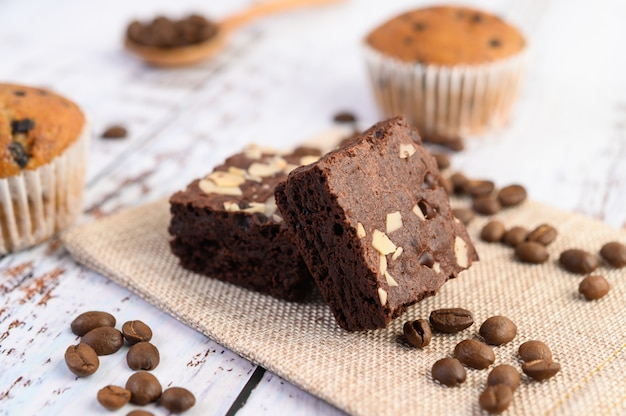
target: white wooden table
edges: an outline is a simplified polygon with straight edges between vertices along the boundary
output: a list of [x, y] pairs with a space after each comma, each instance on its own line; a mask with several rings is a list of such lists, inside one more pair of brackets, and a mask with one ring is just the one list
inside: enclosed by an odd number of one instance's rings
[[[73, 0], [0, 0], [0, 80], [49, 87], [77, 101], [91, 118], [95, 135], [90, 148], [84, 223], [173, 193], [249, 142], [279, 147], [292, 146], [332, 127], [332, 115], [343, 109], [357, 114], [363, 129], [380, 119], [369, 89], [359, 44], [366, 32], [388, 17], [426, 2], [415, 0], [352, 0], [340, 5], [292, 12], [250, 25], [236, 35], [225, 52], [212, 61], [184, 69], [160, 70], [147, 67], [123, 51], [121, 41], [126, 24], [133, 18], [148, 19], [161, 12], [176, 17], [195, 11], [218, 19], [254, 2], [247, 0], [216, 0], [209, 2], [151, 0], [92, 2]], [[500, 132], [467, 139], [465, 151], [452, 155], [453, 167], [472, 177], [495, 179], [497, 184], [524, 183], [532, 199], [601, 219], [616, 227], [626, 227], [626, 58], [623, 42], [626, 37], [626, 2], [611, 1], [523, 0], [477, 0], [461, 2], [497, 12], [525, 30], [531, 46], [531, 65], [509, 127]], [[101, 358], [101, 367], [94, 376], [78, 380], [67, 370], [63, 358], [65, 348], [77, 341], [68, 326], [74, 317], [85, 310], [111, 311], [120, 323], [137, 318], [152, 326], [163, 361], [154, 372], [165, 387], [175, 385], [189, 388], [198, 400], [188, 415], [255, 414], [342, 414], [339, 410], [241, 358], [179, 322], [99, 274], [75, 264], [56, 238], [32, 249], [0, 258], [0, 415], [109, 414], [95, 401], [96, 391], [108, 384], [123, 385], [130, 374], [123, 353]], [[130, 133], [127, 139], [106, 141], [98, 135], [112, 123], [126, 124]], [[146, 409], [163, 416], [167, 411], [153, 405]], [[122, 415], [134, 407], [129, 405], [116, 413]]]

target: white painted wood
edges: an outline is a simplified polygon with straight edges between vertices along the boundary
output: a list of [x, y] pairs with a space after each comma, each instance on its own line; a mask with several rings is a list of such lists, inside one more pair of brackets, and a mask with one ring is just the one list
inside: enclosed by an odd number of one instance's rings
[[[0, 0], [0, 50], [3, 56], [0, 80], [51, 87], [77, 101], [90, 116], [96, 136], [110, 123], [122, 122], [130, 128], [129, 138], [112, 142], [95, 137], [91, 146], [84, 222], [171, 194], [249, 142], [287, 148], [332, 127], [332, 114], [345, 109], [358, 114], [363, 129], [380, 118], [369, 89], [359, 43], [368, 30], [392, 15], [427, 2], [402, 0], [390, 2], [355, 0], [317, 10], [297, 11], [256, 23], [236, 34], [226, 52], [213, 61], [177, 71], [150, 69], [123, 52], [121, 39], [125, 25], [134, 17], [149, 18], [159, 12], [180, 15], [193, 10], [220, 18], [253, 2], [245, 0], [204, 2], [153, 0], [93, 2], [74, 0]], [[531, 44], [531, 63], [510, 123], [503, 131], [466, 139], [466, 150], [453, 156], [453, 167], [474, 177], [495, 178], [499, 185], [517, 182], [524, 184], [534, 199], [599, 218], [616, 227], [626, 227], [626, 55], [621, 52], [626, 34], [626, 3], [604, 0], [592, 2], [556, 0], [467, 0], [460, 3], [475, 5], [503, 15], [523, 28]], [[76, 340], [68, 325], [78, 313], [92, 309], [109, 310], [120, 320], [141, 319], [152, 325], [163, 362], [155, 371], [163, 383], [191, 388], [199, 402], [189, 414], [224, 415], [256, 367], [99, 275], [75, 264], [55, 239], [38, 247], [0, 258], [0, 415], [29, 414], [109, 414], [94, 401], [97, 390], [109, 383], [123, 384], [128, 374], [122, 353], [103, 358], [100, 370], [90, 378], [76, 380], [65, 367], [62, 353]], [[240, 412], [244, 414], [339, 414], [338, 410], [268, 372]], [[152, 407], [155, 414], [165, 414], [164, 409]]]

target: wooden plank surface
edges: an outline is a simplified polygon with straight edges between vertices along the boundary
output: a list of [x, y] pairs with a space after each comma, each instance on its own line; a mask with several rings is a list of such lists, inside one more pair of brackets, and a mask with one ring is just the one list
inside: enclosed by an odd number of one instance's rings
[[[249, 142], [287, 148], [332, 127], [332, 115], [343, 109], [356, 113], [363, 129], [380, 118], [369, 90], [360, 48], [362, 35], [389, 16], [427, 2], [402, 0], [387, 2], [361, 0], [273, 17], [242, 29], [218, 58], [186, 69], [160, 70], [149, 68], [123, 52], [121, 40], [125, 26], [133, 18], [146, 19], [163, 12], [178, 17], [193, 10], [220, 19], [254, 2], [245, 0], [204, 2], [156, 0], [93, 2], [74, 0], [1, 0], [0, 5], [0, 50], [5, 58], [0, 66], [0, 80], [50, 87], [75, 100], [90, 115], [94, 136], [90, 149], [85, 211], [81, 223], [171, 194]], [[626, 34], [626, 3], [603, 0], [594, 2], [555, 0], [477, 0], [462, 2], [497, 12], [523, 28], [531, 44], [531, 64], [510, 124], [502, 131], [467, 139], [465, 151], [452, 155], [453, 167], [473, 176], [495, 179], [499, 186], [513, 182], [524, 183], [533, 199], [603, 220], [615, 227], [626, 227], [626, 57], [621, 51]], [[99, 372], [87, 379], [75, 379], [62, 362], [65, 348], [76, 341], [68, 325], [80, 311], [99, 309], [111, 311], [121, 321], [139, 318], [152, 325], [163, 360], [155, 372], [164, 385], [181, 385], [193, 390], [199, 402], [187, 415], [225, 415], [247, 384], [256, 367], [101, 276], [75, 264], [55, 239], [37, 247], [0, 258], [0, 415], [31, 414], [108, 414], [95, 400], [97, 390], [107, 384], [123, 384], [129, 373], [122, 354], [103, 358]], [[267, 372], [245, 402], [235, 404], [240, 414], [337, 414], [341, 412]], [[109, 141], [97, 137], [108, 124], [120, 122], [128, 126], [130, 134], [125, 140]], [[165, 414], [163, 408], [149, 407], [156, 414]]]

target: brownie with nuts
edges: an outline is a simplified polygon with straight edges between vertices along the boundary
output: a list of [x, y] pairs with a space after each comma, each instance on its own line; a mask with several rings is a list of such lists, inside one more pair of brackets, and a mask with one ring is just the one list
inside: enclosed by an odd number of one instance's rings
[[453, 217], [446, 192], [439, 184], [439, 171], [435, 159], [422, 144], [420, 136], [401, 116], [377, 124], [348, 144], [325, 155], [315, 163], [295, 169], [276, 189], [276, 202], [311, 273], [340, 326], [349, 331], [383, 328], [393, 319], [399, 316], [411, 305], [426, 297], [434, 295], [447, 280], [456, 276], [479, 258], [463, 224]]
[[183, 191], [175, 193], [170, 199], [171, 220], [168, 232], [174, 237], [170, 244], [172, 251], [180, 260], [180, 264], [185, 268], [198, 273], [290, 301], [302, 300], [310, 291], [314, 284], [306, 266], [291, 239], [281, 215], [277, 211], [274, 198], [274, 191], [277, 184], [286, 179], [288, 173], [299, 165], [309, 163], [317, 159], [320, 155], [304, 154], [300, 151], [286, 155], [282, 155], [250, 145], [244, 151], [229, 158], [204, 178], [195, 180]]

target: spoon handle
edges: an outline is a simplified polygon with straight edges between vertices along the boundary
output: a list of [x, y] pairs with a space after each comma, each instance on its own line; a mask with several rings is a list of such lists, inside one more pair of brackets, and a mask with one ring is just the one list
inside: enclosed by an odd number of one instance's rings
[[232, 31], [256, 19], [270, 15], [280, 13], [286, 11], [303, 7], [339, 3], [346, 0], [275, 0], [267, 2], [261, 3], [253, 5], [247, 9], [224, 19], [220, 24], [221, 28], [227, 32]]

